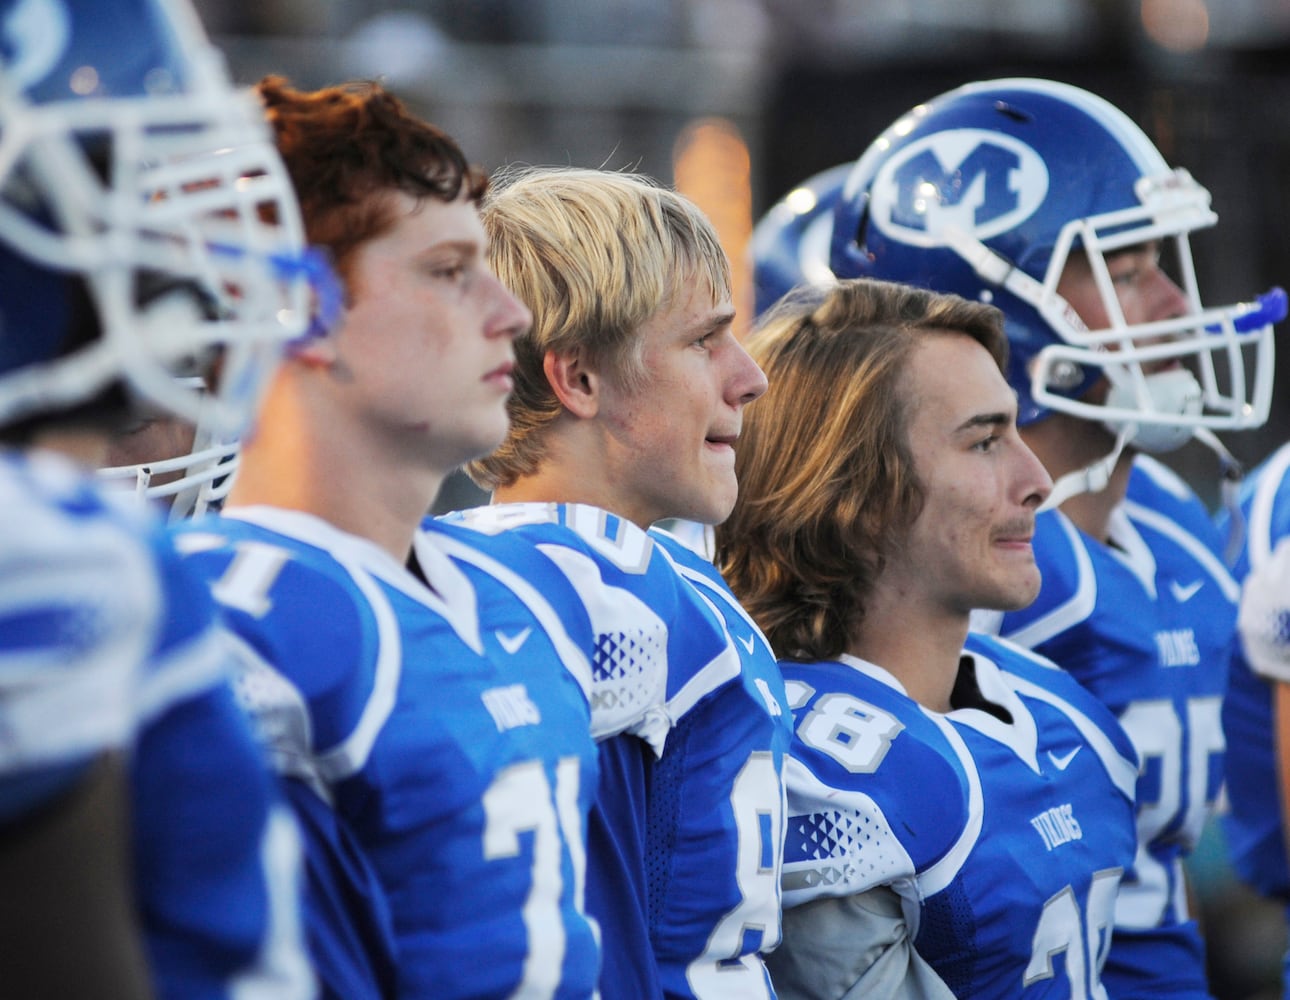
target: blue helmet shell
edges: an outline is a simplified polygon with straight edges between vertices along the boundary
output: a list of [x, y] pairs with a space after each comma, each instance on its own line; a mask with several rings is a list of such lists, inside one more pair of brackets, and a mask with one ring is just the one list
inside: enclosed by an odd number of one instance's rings
[[817, 173], [796, 186], [776, 203], [758, 222], [753, 231], [750, 244], [753, 262], [756, 315], [761, 315], [794, 287], [832, 279], [829, 263], [831, 226], [834, 212], [853, 163], [844, 163]]

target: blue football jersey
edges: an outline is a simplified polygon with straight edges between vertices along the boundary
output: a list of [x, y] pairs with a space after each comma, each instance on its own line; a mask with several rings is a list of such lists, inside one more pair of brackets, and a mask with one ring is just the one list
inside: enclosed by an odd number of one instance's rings
[[[1228, 691], [1222, 712], [1227, 745], [1225, 777], [1229, 808], [1221, 817], [1230, 862], [1238, 877], [1266, 897], [1290, 904], [1290, 876], [1279, 787], [1272, 686], [1252, 671], [1237, 642], [1234, 647]], [[1284, 445], [1248, 475], [1239, 496], [1244, 541], [1232, 569], [1238, 581], [1268, 558], [1279, 541], [1290, 534], [1290, 445]], [[1235, 528], [1225, 510], [1216, 519], [1224, 536]], [[1286, 995], [1290, 996], [1290, 966], [1286, 978]]]
[[108, 749], [128, 749], [136, 896], [148, 959], [157, 996], [169, 998], [310, 997], [315, 989], [300, 930], [300, 847], [298, 831], [278, 796], [263, 755], [230, 689], [231, 650], [214, 624], [214, 610], [205, 585], [186, 571], [162, 531], [145, 511], [99, 492], [97, 484], [57, 458], [4, 456], [0, 469], [0, 682], [0, 811], [8, 821], [19, 818], [79, 772], [79, 764]]
[[164, 602], [152, 547], [143, 539], [147, 528], [140, 518], [126, 519], [92, 488], [80, 471], [54, 455], [0, 453], [0, 654], [0, 819], [18, 819], [79, 777], [81, 765], [106, 750], [126, 747], [137, 728], [136, 697], [160, 631]]
[[924, 709], [908, 696], [893, 674], [853, 656], [817, 663], [781, 662], [796, 727], [787, 774], [789, 814], [783, 877], [785, 907], [887, 886], [899, 894], [913, 945], [956, 996], [978, 999], [1108, 997], [1100, 981], [1119, 882], [1133, 860], [1136, 842], [1132, 799], [1137, 768], [1132, 745], [1109, 711], [1067, 675], [1023, 650], [992, 638], [970, 635], [959, 672], [970, 671], [981, 700], [943, 714]]
[[[333, 809], [336, 821], [375, 870], [393, 922], [399, 996], [436, 999], [501, 996], [585, 998], [594, 994], [598, 967], [596, 928], [582, 911], [586, 817], [599, 775], [589, 713], [590, 665], [539, 592], [500, 563], [486, 564], [447, 533], [420, 532], [414, 547], [415, 574], [372, 543], [298, 512], [244, 506], [188, 527], [185, 549], [210, 580], [232, 629], [270, 671], [256, 679], [253, 702], [280, 767]], [[329, 870], [361, 871], [361, 866], [329, 863]], [[314, 848], [337, 850], [347, 845], [326, 842]], [[349, 898], [363, 898], [361, 883]]]
[[[589, 823], [587, 906], [603, 927], [604, 960], [601, 990], [604, 1000], [646, 1000], [663, 995], [700, 998], [773, 996], [759, 954], [778, 941], [778, 879], [783, 792], [780, 777], [786, 725], [782, 688], [769, 648], [710, 565], [698, 587], [699, 571], [688, 568], [679, 543], [662, 533], [654, 538], [629, 522], [597, 508], [573, 504], [496, 504], [446, 516], [485, 535], [478, 543], [488, 551], [499, 545], [513, 563], [555, 562], [578, 593], [560, 613], [591, 623], [593, 637], [593, 726], [600, 745], [602, 780]], [[517, 538], [533, 552], [528, 558], [512, 549]]]
[[766, 638], [734, 596], [718, 570], [679, 539], [655, 528], [650, 533], [687, 581], [720, 616], [742, 663], [740, 681], [701, 703], [680, 722], [654, 771], [650, 797], [648, 839], [651, 935], [667, 997], [774, 997], [760, 954], [773, 950], [780, 942], [780, 889], [785, 817], [784, 762], [792, 737], [792, 723], [782, 674]]
[[1055, 661], [1112, 709], [1132, 739], [1142, 765], [1137, 788], [1139, 851], [1120, 887], [1114, 941], [1103, 979], [1112, 996], [1208, 997], [1202, 940], [1187, 907], [1182, 861], [1195, 844], [1214, 807], [1222, 783], [1224, 740], [1220, 716], [1235, 628], [1238, 588], [1219, 557], [1220, 539], [1201, 502], [1177, 476], [1154, 459], [1137, 458], [1125, 500], [1112, 514], [1109, 545], [1086, 536], [1059, 510], [1039, 514], [1033, 544], [1042, 579], [1041, 593], [1030, 607], [1003, 615], [1000, 634]]

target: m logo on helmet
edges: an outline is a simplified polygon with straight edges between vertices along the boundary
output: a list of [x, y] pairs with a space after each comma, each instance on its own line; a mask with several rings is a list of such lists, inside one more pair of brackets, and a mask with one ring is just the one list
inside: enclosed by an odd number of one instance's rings
[[944, 242], [940, 234], [949, 226], [955, 226], [982, 241], [1020, 225], [1040, 207], [1048, 191], [1048, 171], [1041, 157], [1029, 146], [1009, 136], [983, 130], [963, 129], [939, 132], [916, 141], [898, 152], [877, 173], [871, 186], [870, 222], [888, 237], [919, 246], [937, 246]]

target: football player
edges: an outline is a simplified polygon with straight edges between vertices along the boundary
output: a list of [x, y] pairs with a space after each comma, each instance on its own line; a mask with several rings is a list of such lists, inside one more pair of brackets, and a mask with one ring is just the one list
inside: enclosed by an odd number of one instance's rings
[[[1290, 907], [1290, 864], [1287, 859], [1286, 812], [1290, 797], [1290, 770], [1285, 763], [1290, 757], [1290, 589], [1290, 446], [1284, 444], [1248, 475], [1241, 487], [1239, 514], [1221, 511], [1217, 519], [1221, 533], [1239, 543], [1231, 570], [1242, 586], [1238, 625], [1241, 640], [1233, 654], [1229, 686], [1223, 705], [1223, 723], [1227, 746], [1225, 777], [1228, 808], [1221, 816], [1227, 850], [1237, 877], [1265, 897]], [[1283, 963], [1284, 994], [1290, 997], [1290, 958]]]
[[[588, 855], [588, 908], [604, 928], [603, 998], [750, 998], [774, 996], [761, 956], [779, 940], [779, 886], [783, 815], [782, 760], [790, 735], [782, 682], [769, 647], [711, 565], [651, 525], [670, 517], [711, 525], [726, 517], [736, 494], [733, 453], [745, 406], [765, 391], [765, 379], [733, 335], [729, 263], [710, 224], [690, 201], [642, 175], [574, 169], [533, 169], [512, 173], [486, 200], [483, 214], [494, 268], [535, 314], [532, 332], [518, 341], [511, 432], [500, 449], [469, 467], [475, 481], [493, 491], [493, 505], [457, 514], [457, 520], [490, 530], [505, 525], [585, 581], [580, 594], [603, 641], [596, 672], [611, 691], [637, 676], [665, 684], [667, 739], [650, 743], [631, 732], [601, 742], [602, 779], [593, 813]], [[660, 623], [668, 644], [639, 644], [639, 622]], [[631, 594], [626, 622], [605, 612], [625, 603], [610, 594]], [[597, 554], [590, 565], [566, 553], [586, 544]], [[718, 646], [708, 643], [715, 617]]]
[[1111, 996], [1208, 997], [1203, 944], [1188, 905], [1182, 864], [1212, 812], [1221, 782], [1224, 740], [1219, 717], [1235, 626], [1237, 588], [1218, 557], [1219, 538], [1197, 496], [1150, 453], [1167, 452], [1196, 436], [1231, 464], [1214, 431], [1258, 427], [1267, 417], [1272, 381], [1272, 324], [1285, 315], [1285, 294], [1278, 288], [1243, 304], [1211, 306], [1201, 302], [1188, 237], [1216, 223], [1208, 192], [1183, 169], [1170, 167], [1128, 115], [1088, 91], [1044, 80], [1020, 79], [972, 83], [921, 105], [887, 129], [858, 160], [834, 211], [828, 269], [838, 277], [864, 276], [909, 283], [992, 303], [1003, 311], [1010, 345], [1008, 380], [1018, 394], [1020, 432], [1056, 481], [1037, 524], [1034, 545], [1044, 582], [1036, 602], [987, 626], [1059, 663], [1112, 708], [1133, 740], [1142, 763], [1138, 792], [1139, 853], [1120, 886], [1114, 940], [1103, 979]]
[[901, 285], [858, 279], [783, 300], [761, 323], [748, 343], [772, 387], [748, 416], [738, 451], [740, 495], [730, 519], [717, 528], [717, 562], [780, 656], [796, 727], [787, 775], [789, 814], [784, 862], [784, 942], [767, 960], [781, 998], [1107, 997], [1100, 980], [1118, 882], [1133, 860], [1135, 756], [1114, 716], [1072, 678], [1017, 646], [968, 632], [972, 608], [1021, 608], [1041, 586], [1031, 541], [1036, 513], [1052, 483], [1015, 428], [1017, 402], [1003, 375], [1007, 346], [997, 309]]
[[[330, 250], [345, 286], [345, 311], [336, 327], [296, 349], [270, 384], [257, 433], [242, 443], [236, 480], [219, 515], [189, 522], [178, 537], [210, 583], [230, 625], [260, 668], [247, 678], [248, 693], [314, 851], [310, 855], [312, 942], [328, 995], [351, 1000], [372, 979], [383, 994], [439, 1000], [477, 996], [591, 997], [599, 966], [596, 927], [582, 912], [586, 819], [599, 771], [591, 734], [589, 640], [549, 608], [564, 578], [520, 579], [501, 558], [484, 559], [449, 532], [416, 534], [449, 471], [496, 446], [506, 434], [514, 338], [529, 326], [530, 314], [491, 272], [477, 207], [488, 181], [446, 133], [414, 116], [380, 84], [356, 82], [306, 92], [270, 76], [258, 88], [297, 191], [310, 240]], [[352, 927], [370, 968], [326, 968], [337, 928]]]
[[[172, 413], [190, 420], [205, 406], [223, 433], [241, 431], [284, 344], [307, 328], [310, 295], [297, 206], [256, 102], [237, 92], [184, 0], [6, 0], [0, 7], [0, 506], [0, 867], [2, 874], [0, 981], [14, 997], [310, 997], [314, 982], [300, 936], [300, 838], [230, 687], [231, 652], [222, 641], [206, 587], [188, 573], [152, 518], [103, 494], [92, 477], [115, 432], [150, 413]], [[214, 371], [204, 398], [186, 390], [182, 376]]]

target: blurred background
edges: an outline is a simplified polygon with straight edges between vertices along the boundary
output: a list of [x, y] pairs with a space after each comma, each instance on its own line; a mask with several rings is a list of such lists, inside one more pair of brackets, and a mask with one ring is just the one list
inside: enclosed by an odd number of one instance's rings
[[[1141, 125], [1172, 165], [1186, 166], [1212, 193], [1220, 224], [1192, 241], [1203, 297], [1214, 303], [1246, 300], [1290, 276], [1290, 0], [195, 0], [205, 24], [242, 84], [274, 71], [307, 89], [356, 77], [380, 78], [419, 112], [454, 135], [471, 159], [493, 170], [510, 163], [557, 164], [639, 170], [675, 184], [709, 211], [737, 265], [741, 309], [751, 309], [744, 247], [753, 222], [795, 184], [818, 170], [855, 159], [878, 133], [910, 107], [964, 82], [1013, 75], [1041, 76], [1082, 86], [1116, 103]], [[1257, 899], [1231, 880], [1216, 827], [1192, 863], [1219, 1000], [1279, 997], [1278, 975], [1285, 934], [1280, 909]], [[1251, 467], [1285, 438], [1290, 427], [1290, 345], [1282, 344], [1272, 418], [1264, 429], [1225, 439], [1234, 454]], [[1219, 495], [1211, 453], [1191, 446], [1166, 457], [1213, 506]], [[472, 487], [459, 476], [440, 499], [444, 508], [478, 501]]]

